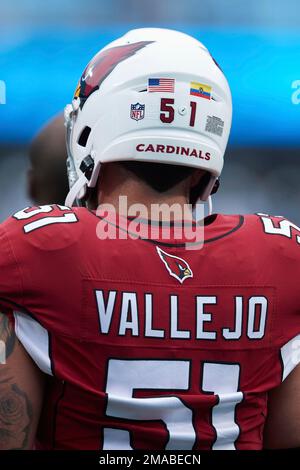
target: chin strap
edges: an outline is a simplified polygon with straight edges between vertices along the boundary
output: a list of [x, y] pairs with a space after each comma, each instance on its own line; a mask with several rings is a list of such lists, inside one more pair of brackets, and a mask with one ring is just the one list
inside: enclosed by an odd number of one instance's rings
[[193, 212], [192, 210], [193, 218], [197, 221], [204, 220], [205, 216], [204, 211], [203, 212], [199, 210], [200, 214], [198, 212], [197, 208], [199, 203], [202, 207], [205, 203], [206, 202], [207, 202], [208, 206], [208, 214], [206, 215], [211, 215], [213, 207], [212, 206], [212, 198], [213, 197], [209, 196], [206, 201], [203, 201], [199, 198], [195, 205], [193, 207]]
[[211, 215], [213, 210], [212, 199], [212, 198], [210, 195], [207, 200], [208, 204], [208, 215]]
[[[89, 155], [83, 159], [80, 165], [80, 169], [82, 173], [76, 181], [72, 184], [69, 192], [66, 198], [65, 204], [70, 207], [75, 204], [73, 203], [76, 201], [78, 206], [82, 206], [83, 204], [81, 200], [84, 198], [87, 189], [87, 185], [90, 180], [93, 173], [95, 164], [94, 163], [94, 159]], [[69, 170], [68, 174], [72, 176], [76, 174], [75, 166], [72, 159], [69, 159], [68, 164], [69, 162]], [[70, 182], [70, 176], [69, 177]]]
[[77, 198], [81, 198], [84, 196], [81, 194], [84, 190], [84, 188], [88, 181], [85, 175], [83, 174], [82, 174], [73, 185], [70, 190], [67, 196], [65, 201], [65, 205], [69, 207], [72, 207]]

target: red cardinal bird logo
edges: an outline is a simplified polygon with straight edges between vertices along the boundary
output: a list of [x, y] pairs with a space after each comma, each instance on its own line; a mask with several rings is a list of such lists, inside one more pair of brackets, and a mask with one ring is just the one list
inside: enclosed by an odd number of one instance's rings
[[170, 275], [178, 280], [182, 284], [188, 277], [193, 277], [193, 273], [189, 265], [185, 260], [181, 258], [167, 253], [158, 247], [156, 247], [157, 252], [161, 260], [162, 260]]
[[107, 78], [119, 63], [127, 59], [146, 46], [152, 43], [154, 41], [141, 41], [136, 43], [128, 44], [111, 48], [98, 53], [87, 66], [79, 82], [75, 92], [75, 97], [80, 98], [80, 107], [82, 108], [87, 98], [94, 92], [99, 89], [104, 80]]

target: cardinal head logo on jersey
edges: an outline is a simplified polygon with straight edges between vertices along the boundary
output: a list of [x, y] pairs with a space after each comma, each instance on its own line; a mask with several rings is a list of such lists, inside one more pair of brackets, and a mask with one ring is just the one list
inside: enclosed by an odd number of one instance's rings
[[140, 41], [140, 42], [128, 44], [107, 49], [98, 53], [91, 61], [86, 68], [79, 82], [75, 92], [75, 98], [80, 98], [80, 108], [82, 108], [87, 98], [95, 91], [99, 89], [103, 81], [106, 79], [119, 63], [127, 59], [146, 46], [154, 41]]
[[175, 278], [182, 284], [188, 277], [193, 277], [193, 273], [189, 265], [185, 260], [181, 258], [167, 253], [158, 247], [156, 247], [157, 252], [160, 258], [163, 262], [167, 270], [171, 276]]

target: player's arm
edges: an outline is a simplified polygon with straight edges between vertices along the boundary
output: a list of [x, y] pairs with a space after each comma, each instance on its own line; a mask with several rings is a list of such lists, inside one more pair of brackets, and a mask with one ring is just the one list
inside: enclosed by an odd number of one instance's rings
[[300, 448], [300, 365], [298, 365], [279, 387], [270, 392], [268, 403], [268, 415], [265, 428], [264, 447], [276, 449], [283, 448]]
[[43, 392], [43, 378], [42, 374], [27, 354], [23, 347], [15, 335], [14, 329], [8, 317], [0, 312], [0, 349], [1, 353], [0, 360], [0, 450], [28, 449], [32, 448], [39, 419], [42, 402]]

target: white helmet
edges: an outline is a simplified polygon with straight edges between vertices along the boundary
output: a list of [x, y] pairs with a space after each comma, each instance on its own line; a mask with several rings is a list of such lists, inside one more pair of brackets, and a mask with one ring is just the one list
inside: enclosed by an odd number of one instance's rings
[[201, 195], [201, 200], [206, 200], [222, 170], [223, 160], [231, 125], [232, 107], [230, 89], [223, 73], [203, 44], [186, 34], [171, 30], [149, 28], [134, 30], [103, 48], [91, 61], [86, 68], [78, 84], [72, 104], [65, 107], [65, 115], [67, 131], [68, 163], [70, 190], [65, 205], [72, 206], [75, 200], [83, 200], [88, 187], [95, 187], [99, 174], [101, 163], [116, 161], [140, 161], [181, 165], [206, 170], [210, 175], [205, 190]]

